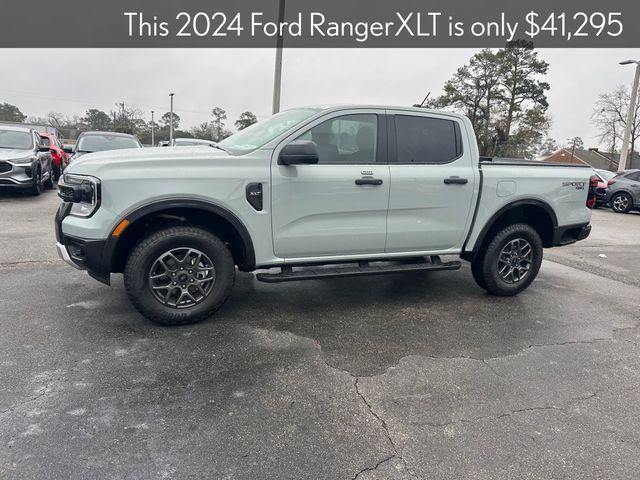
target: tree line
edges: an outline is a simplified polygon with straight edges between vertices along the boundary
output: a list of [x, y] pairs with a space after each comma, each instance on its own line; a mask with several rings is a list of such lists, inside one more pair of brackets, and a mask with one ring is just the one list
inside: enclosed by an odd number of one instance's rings
[[[550, 65], [539, 57], [531, 42], [515, 40], [502, 49], [484, 49], [475, 54], [444, 84], [442, 93], [415, 106], [457, 111], [466, 115], [474, 127], [481, 155], [520, 158], [529, 158], [548, 155], [561, 147], [576, 149], [584, 148], [584, 141], [578, 135], [560, 143], [549, 137], [551, 121], [547, 96], [550, 86], [545, 80]], [[153, 123], [143, 118], [143, 112], [136, 108], [119, 103], [108, 113], [98, 109], [88, 109], [83, 116], [67, 117], [53, 111], [44, 118], [28, 117], [13, 105], [0, 102], [0, 120], [46, 124], [62, 129], [91, 130], [108, 130], [135, 134], [145, 143], [151, 143], [151, 125], [154, 127], [156, 141], [168, 140], [172, 113], [166, 112]], [[593, 108], [591, 120], [598, 131], [598, 140], [610, 153], [618, 152], [626, 125], [626, 114], [630, 100], [630, 89], [620, 85], [614, 91], [601, 94]], [[203, 138], [219, 141], [232, 134], [227, 127], [227, 112], [219, 107], [213, 107], [209, 120], [186, 130], [180, 130], [181, 118], [173, 112], [174, 136]], [[640, 133], [640, 96], [636, 105], [631, 138], [631, 152], [635, 152]], [[257, 121], [256, 115], [246, 110], [234, 123], [235, 128], [241, 130]]]
[[[434, 98], [429, 98], [418, 106], [439, 109], [448, 109], [465, 114], [474, 126], [481, 156], [528, 158], [548, 155], [562, 147], [577, 149], [584, 148], [584, 141], [578, 135], [560, 143], [549, 137], [551, 121], [547, 96], [550, 86], [545, 80], [550, 65], [538, 56], [531, 42], [519, 40], [510, 43], [504, 48], [496, 50], [484, 49], [472, 56], [444, 85], [442, 94]], [[600, 95], [595, 105], [591, 120], [599, 132], [599, 142], [605, 144], [613, 153], [617, 152], [626, 123], [626, 114], [630, 99], [630, 89], [620, 86], [612, 92]], [[632, 133], [632, 153], [640, 135], [640, 100], [639, 96]]]
[[[28, 117], [17, 106], [6, 103], [0, 103], [0, 121], [48, 125], [69, 132], [78, 132], [92, 130], [121, 132], [136, 135], [145, 144], [151, 144], [151, 131], [153, 126], [155, 142], [168, 140], [172, 116], [171, 112], [166, 112], [153, 122], [144, 118], [144, 112], [138, 108], [121, 103], [116, 104], [113, 109], [109, 112], [94, 108], [88, 109], [82, 116], [78, 115], [67, 116], [57, 112], [49, 112], [46, 117]], [[198, 138], [219, 141], [227, 137], [232, 133], [227, 127], [227, 113], [223, 108], [215, 107], [211, 110], [210, 120], [188, 129], [180, 130], [181, 117], [173, 111], [173, 120], [174, 138]], [[251, 111], [244, 111], [233, 124], [237, 130], [241, 130], [257, 122], [257, 117]]]

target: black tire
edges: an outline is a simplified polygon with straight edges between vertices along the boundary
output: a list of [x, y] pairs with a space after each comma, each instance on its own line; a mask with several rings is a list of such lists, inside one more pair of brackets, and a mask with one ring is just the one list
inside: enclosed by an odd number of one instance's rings
[[56, 182], [58, 181], [62, 173], [62, 169], [61, 166], [53, 165], [53, 172], [54, 178]]
[[49, 189], [53, 189], [54, 188], [53, 179], [53, 166], [51, 165], [49, 169], [49, 175], [47, 179], [43, 184], [45, 188]]
[[36, 172], [36, 176], [32, 185], [29, 189], [29, 193], [34, 196], [38, 196], [41, 194], [42, 190], [42, 177], [41, 170], [38, 168]]
[[[235, 264], [229, 249], [219, 238], [207, 231], [199, 228], [187, 226], [180, 226], [169, 228], [153, 233], [141, 241], [128, 256], [124, 272], [124, 283], [127, 294], [134, 307], [148, 319], [165, 326], [184, 325], [201, 321], [210, 316], [222, 306], [233, 288], [235, 277]], [[150, 284], [151, 269], [166, 252], [189, 248], [198, 250], [211, 262], [215, 276], [210, 291], [198, 303], [184, 307], [172, 306], [162, 303], [152, 291]], [[168, 291], [177, 290], [178, 301], [182, 299], [180, 284]], [[177, 269], [168, 271], [183, 275], [188, 272], [180, 273]], [[174, 280], [166, 275], [168, 281]]]
[[625, 192], [621, 192], [613, 195], [610, 202], [612, 210], [617, 213], [628, 213], [632, 209], [633, 203], [633, 199], [629, 194]]
[[[486, 245], [472, 264], [472, 273], [477, 284], [491, 294], [501, 296], [513, 296], [526, 289], [537, 276], [542, 262], [543, 250], [542, 240], [536, 230], [528, 224], [518, 223], [506, 227], [499, 231], [495, 235]], [[514, 244], [523, 250], [511, 250]], [[531, 251], [530, 255], [522, 255], [523, 251]], [[505, 253], [505, 249], [510, 250], [512, 255]], [[504, 258], [510, 258], [505, 262]], [[529, 249], [525, 249], [528, 244]]]

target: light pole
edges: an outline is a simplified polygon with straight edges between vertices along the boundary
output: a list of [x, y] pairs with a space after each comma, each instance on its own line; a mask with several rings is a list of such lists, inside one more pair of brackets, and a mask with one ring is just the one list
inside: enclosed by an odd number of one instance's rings
[[172, 143], [173, 137], [173, 119], [174, 121], [173, 114], [173, 101], [174, 93], [169, 93], [170, 99], [170, 133], [169, 142]]
[[[279, 112], [280, 108], [281, 81], [283, 37], [280, 33], [277, 38], [274, 79], [273, 101], [272, 108], [272, 113], [275, 114]], [[282, 25], [284, 21], [285, 7], [285, 0], [279, 0], [279, 7], [278, 11], [279, 25]]]
[[640, 79], [640, 60], [627, 60], [619, 63], [622, 65], [636, 64], [636, 68], [634, 80], [630, 96], [630, 102], [627, 114], [626, 126], [624, 132], [622, 140], [622, 148], [618, 167], [618, 171], [622, 171], [626, 169], [627, 160], [631, 141], [630, 137], [632, 132], [632, 128], [634, 121], [638, 88], [638, 86]]
[[154, 127], [154, 112], [152, 109], [151, 114], [151, 142], [153, 148], [155, 146]]

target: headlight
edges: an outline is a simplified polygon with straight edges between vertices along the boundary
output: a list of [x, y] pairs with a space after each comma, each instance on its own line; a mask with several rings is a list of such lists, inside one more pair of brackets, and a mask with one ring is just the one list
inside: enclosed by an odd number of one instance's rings
[[64, 174], [58, 184], [58, 195], [63, 201], [72, 203], [70, 214], [83, 217], [89, 217], [97, 210], [100, 204], [100, 180], [94, 177], [81, 175], [69, 174]]
[[24, 164], [31, 163], [32, 159], [32, 157], [26, 157], [24, 158], [14, 159], [10, 160], [11, 163], [18, 164]]

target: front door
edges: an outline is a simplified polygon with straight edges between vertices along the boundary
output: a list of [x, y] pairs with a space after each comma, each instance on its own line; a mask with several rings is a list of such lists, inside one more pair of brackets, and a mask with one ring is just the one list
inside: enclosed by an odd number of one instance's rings
[[[365, 110], [354, 110], [335, 113], [317, 120], [302, 134], [288, 139], [275, 149], [272, 161], [272, 223], [274, 250], [276, 256], [287, 259], [307, 259], [336, 256], [383, 253], [385, 248], [387, 206], [389, 198], [389, 167], [386, 163], [386, 130], [383, 111]], [[292, 140], [312, 140], [316, 145], [319, 156], [319, 164], [303, 165], [278, 165], [277, 159], [280, 149]]]

